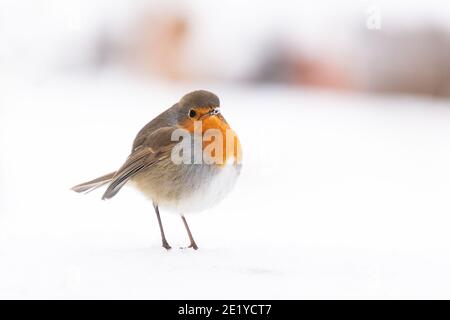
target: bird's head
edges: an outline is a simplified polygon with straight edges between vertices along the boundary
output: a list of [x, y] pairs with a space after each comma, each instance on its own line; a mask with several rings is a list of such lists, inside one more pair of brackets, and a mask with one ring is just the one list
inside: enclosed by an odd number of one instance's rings
[[[218, 97], [214, 94], [208, 91], [203, 90], [199, 90], [187, 94], [181, 98], [179, 102], [180, 112], [184, 114], [181, 116], [189, 121], [202, 121], [212, 116], [220, 116], [220, 101]], [[225, 120], [222, 118], [223, 122]]]

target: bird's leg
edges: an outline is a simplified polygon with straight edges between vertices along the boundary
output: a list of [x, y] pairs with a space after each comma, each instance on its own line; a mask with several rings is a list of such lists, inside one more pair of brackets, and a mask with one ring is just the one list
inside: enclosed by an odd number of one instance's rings
[[172, 248], [171, 247], [168, 243], [166, 239], [162, 223], [159, 211], [158, 206], [157, 204], [153, 203], [154, 208], [156, 213], [159, 225], [161, 236], [162, 242], [162, 246], [166, 249], [168, 250]]
[[192, 248], [196, 250], [198, 249], [198, 246], [196, 244], [188, 225], [186, 220], [184, 216], [182, 214], [181, 217], [183, 221], [185, 227], [189, 237], [190, 243], [189, 248]]

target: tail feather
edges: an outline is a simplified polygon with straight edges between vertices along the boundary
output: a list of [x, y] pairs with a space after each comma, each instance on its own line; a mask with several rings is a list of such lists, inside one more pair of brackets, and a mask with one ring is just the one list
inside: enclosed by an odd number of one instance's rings
[[113, 173], [110, 173], [90, 181], [83, 183], [82, 183], [71, 188], [74, 191], [80, 193], [88, 193], [102, 186], [111, 182], [116, 172], [111, 172]]

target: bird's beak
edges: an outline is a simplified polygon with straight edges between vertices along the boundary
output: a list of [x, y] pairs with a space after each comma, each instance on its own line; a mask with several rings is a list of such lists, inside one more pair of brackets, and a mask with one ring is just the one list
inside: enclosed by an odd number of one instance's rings
[[202, 115], [199, 119], [200, 120], [207, 117], [216, 115], [220, 114], [220, 109], [221, 108], [217, 107], [210, 110], [210, 111]]

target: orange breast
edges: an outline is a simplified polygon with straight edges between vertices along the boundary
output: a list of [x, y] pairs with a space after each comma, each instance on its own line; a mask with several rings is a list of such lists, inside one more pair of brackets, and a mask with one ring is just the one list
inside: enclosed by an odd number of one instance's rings
[[[234, 164], [240, 163], [242, 158], [242, 152], [240, 142], [238, 136], [224, 120], [220, 115], [213, 115], [199, 121], [197, 122], [201, 122], [201, 132], [203, 139], [203, 145], [204, 155], [208, 154], [208, 150], [211, 150], [211, 156], [215, 157], [221, 161], [216, 162], [219, 166], [223, 166], [228, 163], [232, 159]], [[193, 120], [189, 119], [182, 126], [193, 134], [195, 128]], [[222, 139], [222, 143], [215, 141], [216, 137]], [[214, 132], [219, 133], [220, 131], [220, 136], [217, 136]], [[221, 153], [222, 154], [216, 154], [217, 149]], [[220, 151], [219, 146], [223, 146]]]

